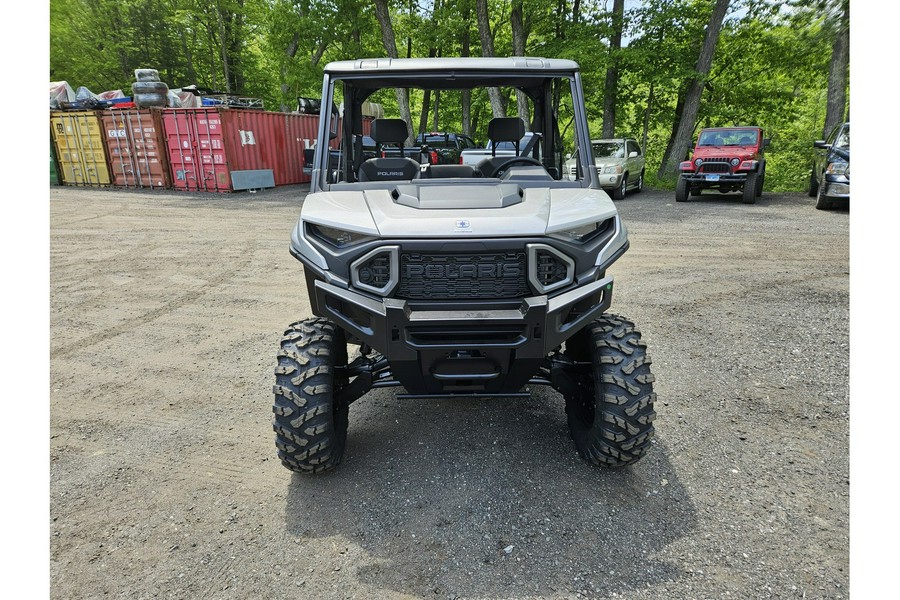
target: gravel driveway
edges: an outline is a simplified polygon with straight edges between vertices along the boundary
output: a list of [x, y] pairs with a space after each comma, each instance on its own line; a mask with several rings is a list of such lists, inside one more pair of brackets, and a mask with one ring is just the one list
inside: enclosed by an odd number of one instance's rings
[[601, 470], [579, 460], [567, 431], [563, 399], [551, 389], [534, 388], [530, 400], [398, 401], [390, 390], [373, 391], [352, 405], [346, 460], [334, 473], [312, 478], [293, 475], [277, 462], [271, 425], [273, 371], [280, 333], [289, 322], [309, 314], [300, 264], [288, 254], [289, 235], [305, 193], [305, 185], [250, 194], [216, 195], [59, 188], [51, 189], [50, 581], [54, 598], [376, 598], [626, 598], [663, 599], [846, 598], [848, 594], [849, 212], [818, 212], [805, 194], [765, 194], [755, 206], [718, 194], [676, 205], [673, 193], [646, 191], [617, 202], [631, 235], [631, 250], [612, 268], [617, 288], [611, 311], [635, 320], [648, 342], [658, 394], [655, 444], [640, 464], [621, 470]]

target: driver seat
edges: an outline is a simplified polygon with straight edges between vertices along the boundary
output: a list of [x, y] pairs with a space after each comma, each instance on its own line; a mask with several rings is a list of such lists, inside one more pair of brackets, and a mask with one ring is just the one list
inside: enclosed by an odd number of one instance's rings
[[510, 160], [509, 156], [496, 157], [496, 146], [498, 142], [513, 142], [516, 150], [516, 156], [520, 156], [520, 140], [525, 136], [525, 123], [520, 117], [498, 117], [491, 120], [488, 126], [488, 137], [491, 142], [491, 148], [492, 154], [491, 158], [485, 158], [478, 163], [477, 168], [487, 176], [491, 176], [501, 165]]
[[406, 121], [399, 119], [376, 119], [372, 121], [370, 134], [379, 147], [385, 144], [395, 144], [399, 149], [398, 156], [370, 158], [361, 164], [358, 174], [358, 181], [364, 182], [371, 181], [408, 180], [419, 178], [420, 164], [411, 158], [404, 156], [403, 143], [407, 138], [408, 134]]

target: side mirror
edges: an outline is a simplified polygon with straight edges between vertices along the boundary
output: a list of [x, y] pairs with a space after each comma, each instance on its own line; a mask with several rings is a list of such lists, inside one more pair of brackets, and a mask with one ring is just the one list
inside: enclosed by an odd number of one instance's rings
[[334, 102], [331, 103], [329, 135], [329, 139], [334, 139], [338, 137], [339, 115], [338, 110], [336, 105], [335, 106]]
[[762, 141], [762, 148], [767, 148], [770, 144], [770, 138], [763, 138]]
[[818, 141], [814, 141], [813, 146], [814, 148], [825, 149], [829, 148], [829, 144], [828, 144], [823, 140], [816, 140]]
[[638, 156], [638, 153], [635, 151], [633, 151], [629, 153], [628, 158], [634, 158]]

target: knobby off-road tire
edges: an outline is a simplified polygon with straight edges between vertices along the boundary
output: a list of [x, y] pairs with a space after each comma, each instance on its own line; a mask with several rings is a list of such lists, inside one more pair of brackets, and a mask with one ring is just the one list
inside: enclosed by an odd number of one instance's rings
[[758, 173], [754, 172], [749, 172], [747, 176], [742, 192], [742, 202], [746, 204], [751, 204], [755, 203], [757, 195], [758, 177]]
[[618, 315], [606, 314], [592, 323], [575, 341], [580, 346], [566, 353], [576, 359], [589, 358], [591, 365], [591, 377], [583, 377], [580, 387], [584, 393], [566, 398], [566, 410], [570, 434], [580, 455], [589, 462], [599, 466], [619, 467], [634, 463], [642, 457], [650, 446], [654, 431], [653, 422], [655, 418], [653, 385], [654, 377], [650, 370], [651, 359], [646, 353], [646, 345], [632, 322]]
[[277, 453], [283, 465], [291, 471], [306, 473], [319, 473], [336, 467], [341, 461], [346, 443], [348, 423], [348, 407], [338, 405], [334, 400], [334, 394], [343, 382], [335, 382], [335, 365], [346, 364], [347, 356], [343, 333], [330, 321], [320, 318], [313, 318], [291, 324], [282, 337], [275, 371], [273, 428], [276, 434]]
[[675, 192], [676, 202], [688, 202], [688, 186], [686, 180], [679, 176], [678, 180], [676, 184], [676, 188]]

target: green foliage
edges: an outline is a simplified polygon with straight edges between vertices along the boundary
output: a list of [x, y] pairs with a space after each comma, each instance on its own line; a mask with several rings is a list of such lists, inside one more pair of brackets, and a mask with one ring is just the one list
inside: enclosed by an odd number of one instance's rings
[[[190, 84], [263, 98], [269, 110], [292, 110], [298, 97], [320, 97], [323, 66], [332, 60], [385, 56], [381, 32], [369, 0], [50, 0], [50, 81], [67, 80], [74, 88], [83, 85], [95, 92], [121, 88], [128, 95], [135, 68], [156, 68], [171, 88]], [[598, 135], [601, 128], [604, 79], [609, 60], [616, 60], [620, 72], [615, 131], [642, 141], [646, 127], [647, 184], [665, 186], [671, 183], [652, 179], [676, 123], [678, 102], [694, 70], [711, 4], [708, 0], [647, 0], [626, 4], [623, 48], [612, 56], [609, 51], [611, 1], [581, 0], [576, 6], [564, 0], [488, 0], [488, 6], [496, 55], [512, 53], [510, 15], [514, 2], [522, 6], [528, 55], [575, 59], [581, 66], [590, 127]], [[773, 141], [768, 153], [767, 188], [774, 191], [801, 190], [806, 185], [813, 139], [819, 139], [824, 119], [830, 50], [845, 0], [732, 0], [705, 89], [696, 126], [759, 125]], [[389, 0], [389, 9], [400, 56], [457, 56], [482, 54], [475, 18], [475, 0]], [[436, 100], [439, 123], [443, 130], [461, 130], [461, 93], [447, 92], [430, 96], [428, 122], [431, 128]], [[483, 141], [489, 115], [475, 97], [472, 118], [476, 137]], [[409, 104], [417, 128], [425, 94], [411, 89]], [[397, 112], [397, 100], [393, 94], [380, 94], [371, 100], [383, 104], [388, 112]], [[508, 114], [516, 114], [515, 94], [506, 90]], [[565, 130], [567, 118], [561, 113], [561, 128]]]

